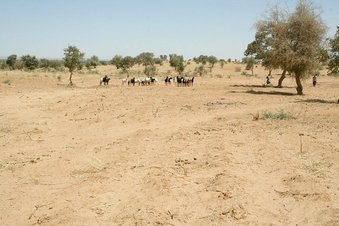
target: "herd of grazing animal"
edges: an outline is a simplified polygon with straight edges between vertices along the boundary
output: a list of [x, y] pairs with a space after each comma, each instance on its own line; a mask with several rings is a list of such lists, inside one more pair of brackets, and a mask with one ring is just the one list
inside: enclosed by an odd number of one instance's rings
[[[126, 78], [122, 78], [122, 85], [135, 86], [137, 83], [137, 85], [148, 86], [154, 84], [159, 84], [159, 80], [157, 78], [153, 77], [148, 77], [138, 78], [134, 77], [130, 79]], [[193, 85], [194, 81], [194, 77], [190, 77], [178, 76], [174, 77], [170, 76], [166, 76], [165, 80], [164, 78], [165, 85], [170, 85], [173, 83], [172, 82], [177, 84], [177, 86], [182, 87], [194, 86]], [[100, 87], [102, 84], [107, 85], [108, 85], [110, 78], [106, 75], [104, 75], [104, 76], [100, 78]]]

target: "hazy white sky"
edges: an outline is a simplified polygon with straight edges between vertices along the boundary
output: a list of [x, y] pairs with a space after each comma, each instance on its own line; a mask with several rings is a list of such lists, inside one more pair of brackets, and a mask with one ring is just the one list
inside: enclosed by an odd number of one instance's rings
[[[96, 54], [100, 59], [111, 59], [115, 54], [135, 56], [142, 52], [152, 52], [157, 56], [161, 54], [166, 55], [174, 53], [182, 55], [186, 58], [190, 58], [201, 55], [213, 55], [219, 58], [233, 58], [241, 59], [248, 43], [254, 39], [254, 23], [263, 17], [264, 13], [271, 7], [277, 4], [292, 11], [297, 0], [287, 0], [283, 1], [273, 0], [0, 0], [0, 25], [1, 29], [0, 40], [0, 57], [6, 57], [14, 53], [20, 56], [27, 54], [35, 55], [39, 58], [63, 58], [63, 49], [70, 45], [75, 45], [89, 57]], [[339, 0], [317, 0], [313, 2], [322, 9], [322, 18], [329, 28], [328, 36], [333, 36], [339, 23]]]

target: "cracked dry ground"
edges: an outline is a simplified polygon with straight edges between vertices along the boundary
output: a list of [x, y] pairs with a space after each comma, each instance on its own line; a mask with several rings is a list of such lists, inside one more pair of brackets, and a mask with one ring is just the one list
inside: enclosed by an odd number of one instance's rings
[[[259, 83], [256, 78], [238, 78], [228, 79], [197, 79], [195, 87], [179, 87], [162, 85], [146, 87], [124, 87], [116, 85], [105, 87], [90, 87], [96, 80], [84, 78], [83, 87], [69, 88], [54, 85], [45, 78], [40, 81], [40, 86], [33, 88], [7, 87], [1, 83], [0, 138], [1, 157], [0, 162], [0, 225], [259, 225], [339, 225], [338, 125], [339, 105], [331, 100], [338, 97], [339, 79], [328, 78], [316, 88], [305, 86], [306, 96], [276, 94], [277, 88], [250, 88], [251, 84]], [[273, 113], [283, 111], [292, 116], [284, 120], [264, 119], [264, 111]], [[294, 87], [277, 90], [288, 93], [295, 93]], [[259, 116], [259, 120], [253, 120], [255, 115]], [[119, 84], [118, 79], [112, 83]]]

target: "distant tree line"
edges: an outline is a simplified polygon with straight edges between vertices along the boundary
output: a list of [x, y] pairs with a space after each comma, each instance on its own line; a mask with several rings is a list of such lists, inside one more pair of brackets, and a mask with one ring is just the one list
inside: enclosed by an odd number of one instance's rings
[[56, 70], [61, 70], [63, 67], [63, 61], [61, 60], [57, 60], [39, 59], [34, 56], [28, 55], [21, 56], [20, 59], [17, 55], [13, 54], [9, 56], [8, 56], [6, 60], [5, 60], [0, 63], [0, 68], [2, 69], [17, 70], [32, 70], [40, 68], [53, 68]]

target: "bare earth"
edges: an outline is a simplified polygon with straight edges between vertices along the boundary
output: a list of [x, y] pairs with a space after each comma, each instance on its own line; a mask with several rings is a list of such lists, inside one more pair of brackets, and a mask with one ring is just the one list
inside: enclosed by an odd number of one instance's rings
[[[242, 76], [234, 70], [235, 65], [227, 64], [224, 69], [216, 69], [212, 76], [198, 77], [193, 87], [165, 86], [162, 81], [160, 85], [128, 87], [121, 85], [121, 80], [116, 77], [105, 87], [98, 87], [99, 74], [84, 74], [74, 76], [75, 88], [66, 87], [68, 74], [63, 72], [59, 82], [56, 74], [40, 72], [0, 72], [0, 225], [297, 225], [339, 225], [339, 106], [336, 102], [339, 97], [339, 79], [325, 76], [318, 78], [318, 87], [312, 87], [310, 78], [304, 82], [304, 96], [297, 96], [292, 78], [287, 78], [282, 89], [262, 87], [266, 73], [263, 69], [257, 69], [258, 77]], [[282, 112], [290, 117], [283, 120], [265, 118], [264, 112], [278, 113]], [[108, 66], [99, 69], [100, 75], [114, 70]], [[276, 84], [278, 75], [272, 80]]]

